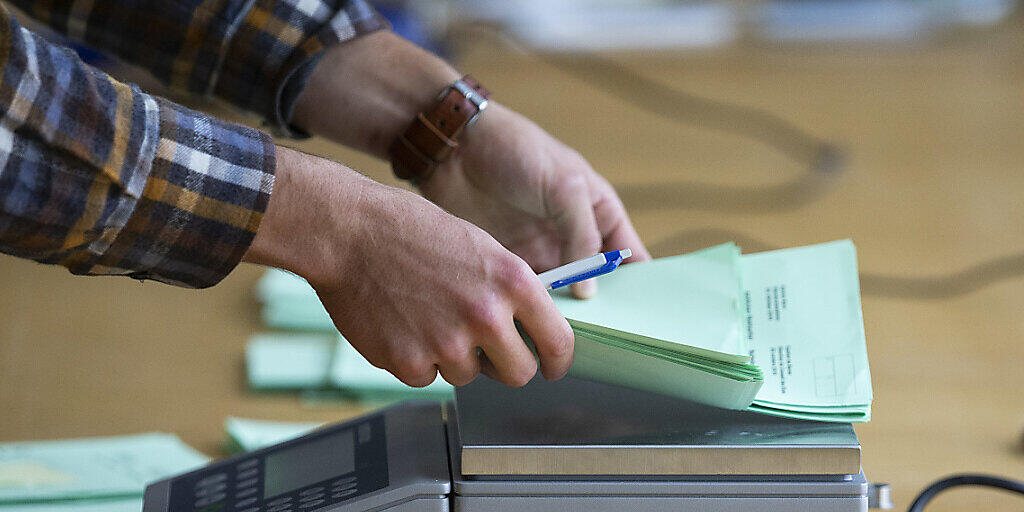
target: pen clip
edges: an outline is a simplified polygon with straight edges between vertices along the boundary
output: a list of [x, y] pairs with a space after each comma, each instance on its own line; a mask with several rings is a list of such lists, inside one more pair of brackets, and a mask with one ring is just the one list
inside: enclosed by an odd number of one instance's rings
[[609, 273], [616, 269], [624, 259], [619, 251], [615, 251], [616, 257], [608, 261], [600, 267], [568, 278], [552, 282], [550, 286], [552, 290], [569, 285], [595, 277]]

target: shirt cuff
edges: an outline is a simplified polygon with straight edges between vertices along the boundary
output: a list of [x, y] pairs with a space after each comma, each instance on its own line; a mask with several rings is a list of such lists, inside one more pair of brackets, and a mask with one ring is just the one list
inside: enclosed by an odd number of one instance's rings
[[273, 188], [276, 148], [270, 136], [258, 130], [225, 122], [154, 96], [158, 114], [158, 137], [152, 149], [153, 158], [145, 184], [127, 220], [108, 247], [85, 268], [70, 267], [73, 273], [126, 275], [141, 280], [150, 279], [179, 286], [203, 288], [216, 284], [235, 268], [251, 244], [267, 206]]
[[295, 101], [304, 88], [312, 71], [326, 49], [364, 34], [391, 27], [389, 23], [363, 0], [258, 0], [243, 19], [229, 45], [215, 88], [215, 94], [243, 108], [261, 113], [275, 134], [293, 137], [305, 137], [305, 133], [290, 124]]

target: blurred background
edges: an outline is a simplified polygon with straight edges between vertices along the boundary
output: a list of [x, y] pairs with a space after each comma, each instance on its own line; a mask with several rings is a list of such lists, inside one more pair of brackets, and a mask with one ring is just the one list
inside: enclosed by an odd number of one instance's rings
[[[747, 252], [849, 238], [858, 246], [864, 314], [875, 394], [873, 421], [857, 426], [867, 479], [892, 483], [898, 510], [928, 483], [950, 473], [970, 471], [1024, 477], [1024, 136], [1024, 21], [1019, 2], [1008, 0], [750, 0], [721, 1], [611, 0], [411, 0], [374, 2], [402, 35], [444, 56], [493, 90], [495, 99], [521, 112], [580, 152], [617, 187], [638, 230], [655, 256], [675, 255], [733, 239]], [[225, 454], [224, 421], [228, 416], [294, 422], [338, 422], [394, 398], [346, 393], [313, 377], [308, 385], [256, 386], [245, 356], [250, 337], [265, 331], [257, 287], [264, 269], [243, 265], [217, 287], [199, 292], [125, 279], [73, 277], [64, 270], [0, 255], [0, 441], [124, 434], [146, 431], [170, 431], [211, 457]], [[210, 99], [175, 96], [140, 71], [79, 46], [83, 57], [124, 79], [222, 117], [258, 125], [258, 121]], [[282, 143], [338, 160], [381, 182], [401, 187], [385, 163], [316, 138]], [[1022, 510], [1018, 497], [970, 488], [939, 496], [929, 510]]]

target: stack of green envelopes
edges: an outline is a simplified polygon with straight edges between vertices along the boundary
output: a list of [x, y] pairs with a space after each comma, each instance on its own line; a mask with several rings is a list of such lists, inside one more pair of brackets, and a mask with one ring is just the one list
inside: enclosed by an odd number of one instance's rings
[[691, 254], [658, 259], [650, 262], [627, 265], [600, 280], [598, 295], [587, 301], [574, 300], [565, 292], [553, 294], [557, 305], [576, 333], [576, 359], [570, 371], [573, 375], [676, 396], [715, 406], [804, 419], [847, 422], [869, 421], [872, 395], [860, 301], [855, 249], [849, 240], [816, 245], [741, 256], [735, 244], [725, 244]]
[[[872, 394], [861, 310], [855, 248], [849, 240], [747, 255], [730, 243], [688, 254], [625, 265], [613, 273], [599, 278], [599, 294], [588, 300], [575, 300], [564, 290], [552, 292], [553, 299], [576, 333], [575, 359], [570, 375], [675, 396], [715, 406], [804, 419], [848, 422], [869, 420]], [[269, 271], [258, 288], [264, 321], [275, 328], [334, 331], [333, 325], [311, 289], [300, 278], [280, 271]]]
[[743, 348], [739, 311], [740, 287], [739, 249], [734, 244], [726, 244], [690, 254], [658, 259], [650, 262], [626, 265], [599, 280], [599, 293], [590, 300], [574, 300], [565, 289], [552, 293], [556, 304], [576, 334], [575, 359], [570, 371], [572, 375], [671, 395], [724, 408], [741, 409], [749, 405], [763, 383], [762, 373]]

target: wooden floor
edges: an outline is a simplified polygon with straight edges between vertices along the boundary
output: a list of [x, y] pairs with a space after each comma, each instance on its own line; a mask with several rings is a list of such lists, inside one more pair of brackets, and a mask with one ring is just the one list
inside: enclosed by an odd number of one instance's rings
[[[973, 471], [1024, 477], [1024, 44], [1024, 24], [981, 34], [967, 34], [926, 44], [891, 47], [785, 48], [752, 47], [671, 54], [612, 56], [614, 67], [606, 61], [548, 59], [502, 50], [493, 38], [463, 39], [457, 61], [495, 91], [495, 98], [527, 114], [585, 155], [620, 191], [644, 240], [658, 257], [734, 239], [749, 251], [852, 237], [858, 248], [862, 273], [863, 303], [875, 394], [873, 421], [856, 428], [863, 444], [863, 467], [869, 479], [893, 484], [899, 510], [928, 482], [953, 472]], [[168, 431], [214, 456], [220, 453], [223, 420], [227, 415], [283, 420], [339, 420], [361, 412], [360, 404], [305, 405], [294, 395], [252, 395], [244, 389], [242, 354], [246, 338], [260, 328], [251, 290], [261, 270], [244, 266], [214, 289], [198, 292], [116, 278], [76, 278], [61, 270], [2, 256], [0, 270], [0, 441]], [[929, 510], [1023, 510], [1021, 499], [983, 490], [963, 490], [940, 496]], [[301, 147], [345, 162], [386, 183], [394, 183], [385, 165], [316, 139]], [[821, 140], [837, 145], [844, 159], [838, 170], [812, 167]]]

